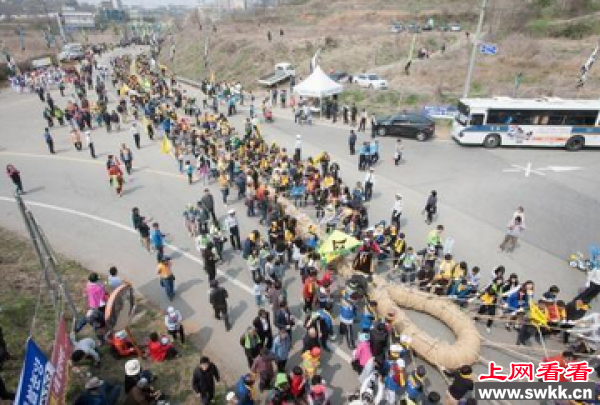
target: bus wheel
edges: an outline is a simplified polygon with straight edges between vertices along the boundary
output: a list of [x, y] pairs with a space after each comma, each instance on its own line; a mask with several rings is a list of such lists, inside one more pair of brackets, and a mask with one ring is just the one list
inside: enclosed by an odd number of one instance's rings
[[489, 134], [484, 140], [484, 144], [483, 142], [484, 147], [489, 148], [495, 148], [501, 145], [501, 140], [500, 135], [496, 134]]
[[566, 150], [571, 151], [577, 151], [581, 150], [584, 146], [585, 145], [585, 141], [583, 137], [581, 136], [575, 136], [570, 138], [567, 142], [565, 146]]

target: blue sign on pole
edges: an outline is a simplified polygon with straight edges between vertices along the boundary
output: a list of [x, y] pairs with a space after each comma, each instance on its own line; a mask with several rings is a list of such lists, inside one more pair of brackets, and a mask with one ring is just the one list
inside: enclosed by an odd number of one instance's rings
[[497, 45], [493, 44], [480, 44], [479, 47], [480, 53], [486, 55], [496, 55], [498, 51], [498, 49]]
[[54, 368], [45, 355], [30, 336], [27, 342], [26, 353], [16, 398], [14, 403], [17, 405], [45, 405], [48, 398], [51, 380], [54, 370]]

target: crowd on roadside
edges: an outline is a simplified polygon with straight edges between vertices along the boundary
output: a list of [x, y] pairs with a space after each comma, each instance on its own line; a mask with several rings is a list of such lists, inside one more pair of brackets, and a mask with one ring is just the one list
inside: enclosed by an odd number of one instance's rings
[[[110, 69], [100, 68], [92, 57], [77, 72], [61, 75], [69, 94], [62, 122], [55, 113], [62, 110], [47, 91], [36, 91], [43, 104], [48, 127], [44, 134], [50, 153], [54, 153], [51, 130], [55, 120], [70, 126], [74, 148], [82, 151], [81, 131], [85, 131], [87, 147], [94, 158], [91, 130], [102, 126], [108, 131], [127, 124], [137, 147], [144, 131], [150, 140], [159, 139], [162, 150], [173, 154], [177, 169], [192, 186], [199, 184], [205, 189], [202, 199], [182, 209], [185, 228], [203, 260], [211, 288], [208, 298], [217, 319], [223, 319], [227, 330], [231, 327], [228, 315], [228, 292], [215, 277], [226, 249], [240, 252], [252, 277], [257, 316], [239, 340], [248, 365], [228, 396], [231, 403], [250, 405], [264, 399], [267, 404], [307, 403], [312, 404], [331, 403], [332, 389], [321, 375], [327, 365], [329, 342], [341, 338], [353, 352], [352, 367], [358, 372], [356, 402], [366, 404], [401, 401], [420, 403], [461, 403], [476, 403], [468, 394], [472, 389], [474, 377], [470, 366], [447, 371], [452, 381], [448, 389], [428, 386], [426, 369], [414, 359], [409, 338], [393, 331], [394, 312], [380, 318], [376, 312], [377, 303], [369, 300], [362, 285], [372, 273], [385, 271], [390, 279], [447, 297], [485, 321], [489, 332], [496, 318], [517, 331], [517, 344], [529, 344], [531, 338], [546, 339], [561, 332], [565, 341], [575, 335], [568, 359], [594, 352], [600, 321], [589, 312], [592, 300], [600, 293], [600, 279], [596, 262], [587, 287], [573, 300], [559, 300], [560, 289], [555, 285], [535, 299], [534, 281], [521, 282], [516, 274], [507, 275], [504, 266], [494, 268], [491, 283], [484, 284], [482, 270], [452, 256], [452, 241], [444, 237], [444, 225], [435, 225], [424, 241], [408, 243], [408, 236], [401, 230], [403, 210], [402, 194], [397, 194], [388, 221], [372, 224], [367, 207], [375, 182], [372, 165], [378, 149], [370, 143], [362, 158], [365, 181], [353, 184], [345, 183], [339, 166], [328, 152], [306, 157], [299, 135], [292, 151], [266, 141], [254, 107], [259, 101], [264, 111], [270, 101], [247, 96], [251, 113], [240, 132], [233, 127], [228, 116], [237, 114], [236, 107], [241, 101], [236, 84], [207, 83], [202, 99], [191, 96], [147, 55], [112, 58]], [[90, 324], [97, 338], [74, 339], [73, 363], [100, 361], [95, 342], [108, 344], [115, 355], [125, 358], [139, 353], [126, 331], [107, 331], [103, 316], [108, 294], [123, 283], [115, 267], [109, 271], [108, 288], [96, 274], [91, 274], [86, 287], [88, 310], [80, 327]], [[152, 386], [155, 377], [150, 370], [142, 370], [139, 360], [131, 359], [124, 363], [126, 378], [118, 387], [91, 377], [77, 404], [90, 403], [90, 396], [102, 395], [106, 404], [113, 404], [123, 387], [131, 404], [154, 403], [165, 397]], [[361, 242], [352, 259], [353, 268], [367, 276], [348, 283], [338, 279], [319, 252], [320, 234], [316, 226], [322, 226], [327, 232], [337, 229], [355, 237]], [[166, 237], [157, 221], [143, 216], [137, 207], [132, 210], [132, 221], [145, 249], [157, 256], [157, 277], [171, 302], [177, 293], [171, 259], [166, 251]], [[177, 345], [185, 340], [181, 313], [173, 306], [166, 308], [164, 334], [154, 333], [147, 338], [146, 355], [156, 362], [178, 357]], [[212, 402], [220, 376], [217, 366], [205, 356], [194, 371], [192, 387], [205, 404]], [[125, 144], [118, 153], [108, 156], [106, 166], [110, 183], [121, 196], [125, 174], [134, 169], [132, 151]], [[316, 225], [307, 237], [299, 235], [297, 219], [285, 213], [279, 201], [287, 197], [298, 207], [314, 215]], [[300, 274], [303, 314], [292, 314], [285, 285], [290, 272]], [[513, 250], [525, 223], [524, 210], [520, 207], [511, 219], [501, 250]], [[232, 204], [243, 200], [245, 215], [258, 219], [257, 229], [243, 233]], [[436, 221], [438, 194], [433, 190], [422, 211], [428, 224]], [[300, 363], [287, 364], [294, 345], [292, 330], [303, 329]], [[109, 87], [119, 101], [115, 110], [109, 111]], [[216, 199], [209, 189], [216, 185], [221, 193]], [[97, 102], [90, 101], [88, 93], [95, 89]], [[227, 211], [224, 219], [219, 221], [220, 210]], [[16, 167], [9, 174], [14, 181]]]

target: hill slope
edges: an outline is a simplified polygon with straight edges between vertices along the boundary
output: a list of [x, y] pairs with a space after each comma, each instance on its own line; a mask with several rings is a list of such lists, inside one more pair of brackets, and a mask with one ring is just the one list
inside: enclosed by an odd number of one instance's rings
[[[291, 5], [243, 14], [234, 14], [216, 23], [217, 33], [209, 29], [210, 23], [203, 23], [204, 30], [199, 30], [195, 16], [191, 16], [167, 42], [176, 44], [175, 60], [164, 62], [182, 76], [198, 79], [215, 72], [217, 80], [239, 80], [248, 88], [256, 87], [258, 77], [271, 71], [275, 63], [285, 61], [295, 64], [300, 77], [307, 75], [310, 61], [317, 49], [321, 49], [320, 62], [324, 70], [342, 70], [352, 73], [371, 71], [379, 73], [391, 83], [391, 90], [383, 92], [362, 90], [350, 85], [345, 97], [375, 109], [403, 108], [435, 103], [454, 103], [461, 95], [473, 38], [465, 33], [475, 31], [480, 0], [417, 1], [413, 0], [311, 0], [299, 5]], [[579, 91], [575, 88], [580, 67], [594, 48], [596, 41], [593, 35], [600, 32], [599, 19], [592, 16], [600, 9], [599, 0], [491, 0], [489, 4], [484, 25], [485, 41], [498, 45], [498, 56], [478, 56], [471, 96], [513, 95], [515, 74], [523, 73], [519, 96], [597, 97], [600, 89], [600, 73], [592, 72], [585, 87]], [[463, 32], [423, 32], [415, 36], [415, 51], [424, 47], [432, 54], [429, 59], [415, 60], [407, 77], [404, 70], [414, 36], [406, 32], [395, 34], [390, 32], [390, 23], [394, 21], [424, 23], [431, 17], [438, 25], [460, 22]], [[204, 41], [210, 35], [210, 65], [207, 71], [203, 63]], [[267, 31], [272, 32], [272, 43], [267, 40]], [[284, 36], [279, 35], [279, 29], [284, 29]]]

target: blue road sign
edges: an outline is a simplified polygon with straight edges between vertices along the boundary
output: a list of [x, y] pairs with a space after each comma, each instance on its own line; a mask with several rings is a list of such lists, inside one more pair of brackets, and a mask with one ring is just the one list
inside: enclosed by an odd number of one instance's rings
[[480, 44], [479, 49], [480, 53], [486, 55], [496, 55], [498, 51], [498, 49], [497, 45], [493, 44]]

